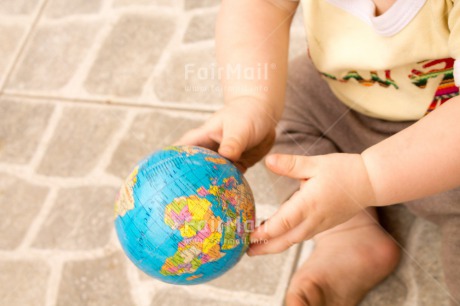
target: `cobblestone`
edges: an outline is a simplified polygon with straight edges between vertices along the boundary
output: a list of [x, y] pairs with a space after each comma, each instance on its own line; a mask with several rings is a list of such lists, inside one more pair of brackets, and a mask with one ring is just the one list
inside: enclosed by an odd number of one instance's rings
[[26, 15], [32, 13], [36, 7], [39, 1], [37, 0], [17, 0], [13, 1], [7, 0], [0, 0], [0, 14], [9, 15]]
[[185, 8], [186, 10], [190, 10], [198, 8], [209, 7], [217, 6], [220, 2], [219, 0], [185, 0]]
[[47, 264], [39, 260], [31, 261], [18, 261], [0, 261], [0, 306], [24, 305], [37, 306], [41, 306], [45, 305], [45, 297], [49, 272]]
[[98, 158], [109, 141], [114, 132], [123, 121], [124, 115], [121, 111], [115, 110], [107, 110], [98, 108], [78, 107], [69, 107], [64, 109], [62, 116], [58, 124], [44, 157], [38, 167], [37, 172], [41, 174], [55, 176], [82, 176], [88, 174], [98, 162]]
[[19, 25], [14, 25], [2, 24], [0, 21], [0, 82], [2, 82], [6, 76], [6, 70], [8, 66], [13, 60], [14, 55], [20, 41], [18, 38], [22, 37], [25, 32], [23, 26]]
[[212, 39], [214, 37], [215, 31], [216, 13], [208, 13], [206, 14], [202, 14], [194, 16], [191, 20], [188, 27], [183, 39], [186, 43]]
[[[174, 101], [174, 102], [204, 104], [218, 104], [222, 103], [222, 98], [221, 89], [218, 77], [218, 72], [216, 66], [214, 49], [198, 49], [193, 51], [187, 50], [176, 51], [169, 59], [164, 69], [159, 76], [154, 79], [154, 86], [155, 92], [161, 101], [169, 102]], [[168, 84], [175, 84], [169, 87]]]
[[43, 104], [21, 103], [12, 100], [0, 99], [0, 115], [2, 119], [0, 121], [0, 161], [10, 163], [25, 164], [31, 159], [36, 149], [49, 120], [53, 110], [53, 106]]
[[196, 127], [202, 122], [185, 117], [174, 116], [163, 112], [150, 112], [137, 115], [132, 124], [129, 130], [121, 141], [114, 154], [112, 160], [107, 169], [108, 172], [123, 178], [127, 176], [138, 161], [155, 151], [174, 142], [184, 133], [192, 128]]
[[117, 96], [136, 96], [140, 95], [144, 84], [153, 70], [158, 60], [174, 29], [174, 22], [172, 19], [154, 15], [125, 15], [117, 23], [101, 49], [97, 58], [85, 82], [85, 87], [90, 93], [103, 94], [109, 94]]
[[109, 187], [80, 187], [61, 190], [58, 194], [56, 202], [50, 214], [42, 226], [33, 246], [38, 248], [47, 249], [82, 250], [103, 247], [108, 243], [110, 237], [113, 221], [113, 215], [112, 208], [117, 189]]
[[93, 42], [99, 27], [97, 23], [88, 21], [84, 22], [73, 21], [64, 24], [54, 25], [44, 25], [40, 26], [34, 35], [26, 52], [17, 70], [14, 71], [11, 79], [8, 83], [8, 88], [13, 89], [44, 91], [56, 90], [64, 87], [71, 78], [81, 62], [87, 54], [90, 46]]
[[0, 206], [2, 209], [0, 216], [0, 250], [5, 249], [13, 249], [19, 246], [34, 219], [42, 207], [48, 192], [48, 188], [36, 186], [11, 176], [0, 173]]
[[240, 263], [227, 273], [221, 277], [211, 282], [210, 285], [233, 291], [247, 291], [253, 293], [268, 295], [273, 295], [276, 291], [279, 281], [278, 277], [281, 275], [286, 263], [290, 263], [287, 261], [288, 253], [286, 252], [281, 254], [250, 258], [251, 257], [245, 256]]
[[[175, 288], [176, 289], [169, 289], [161, 291], [154, 297], [150, 306], [164, 305], [173, 306], [183, 306], [186, 300], [188, 306], [232, 306], [237, 305], [232, 301], [223, 301], [219, 298], [215, 299], [212, 299], [208, 297], [200, 296], [184, 290]], [[238, 305], [246, 306], [244, 304], [238, 303]]]
[[57, 301], [57, 306], [85, 305], [90, 306], [128, 306], [135, 305], [130, 294], [129, 285], [124, 268], [124, 257], [118, 253], [104, 258], [91, 260], [70, 262], [65, 264], [62, 274], [62, 280]]
[[75, 0], [70, 2], [63, 0], [50, 0], [48, 3], [44, 13], [45, 16], [49, 18], [61, 18], [69, 15], [88, 14], [95, 14], [100, 10], [101, 6], [103, 0], [94, 0], [90, 1], [82, 0]]

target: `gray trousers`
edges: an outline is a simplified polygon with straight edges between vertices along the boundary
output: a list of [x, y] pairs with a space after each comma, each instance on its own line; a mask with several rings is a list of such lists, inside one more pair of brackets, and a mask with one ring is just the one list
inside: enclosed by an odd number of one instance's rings
[[[293, 61], [290, 66], [285, 109], [277, 130], [277, 139], [272, 152], [301, 155], [317, 155], [340, 152], [351, 153], [358, 153], [411, 125], [415, 121], [395, 122], [377, 119], [366, 116], [352, 110], [337, 99], [308, 58], [304, 56]], [[411, 212], [439, 225], [442, 233], [442, 260], [446, 283], [455, 300], [460, 301], [460, 188], [447, 192], [405, 204]], [[281, 184], [282, 192], [287, 193], [286, 189], [294, 189], [299, 188], [294, 184]]]

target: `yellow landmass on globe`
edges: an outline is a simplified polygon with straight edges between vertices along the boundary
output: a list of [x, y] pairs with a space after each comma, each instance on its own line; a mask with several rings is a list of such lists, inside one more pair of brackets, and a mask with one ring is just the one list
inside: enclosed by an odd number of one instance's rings
[[123, 217], [128, 211], [134, 208], [134, 203], [133, 188], [137, 181], [137, 177], [139, 168], [136, 166], [127, 179], [119, 192], [118, 197], [115, 203], [114, 211], [115, 213], [115, 217], [119, 216]]
[[187, 281], [189, 281], [197, 279], [202, 277], [203, 275], [204, 274], [200, 274], [196, 275], [193, 275], [189, 277], [186, 278]]
[[193, 146], [169, 146], [163, 149], [166, 150], [175, 151], [181, 153], [185, 153], [189, 155], [194, 155], [198, 153], [209, 154], [211, 151], [207, 149], [199, 147]]
[[227, 162], [224, 158], [216, 157], [205, 157], [205, 160], [216, 164], [226, 164]]
[[195, 236], [199, 230], [203, 228], [205, 224], [205, 214], [210, 211], [211, 204], [208, 200], [200, 198], [197, 196], [193, 195], [189, 197], [181, 197], [176, 199], [165, 207], [165, 223], [173, 229], [179, 230], [183, 238], [189, 238]]
[[224, 240], [222, 246], [222, 250], [229, 250], [235, 248], [240, 242], [237, 238], [235, 234], [237, 231], [237, 224], [236, 220], [231, 220], [233, 221], [228, 222], [224, 225], [226, 230], [225, 231], [225, 235]]
[[[187, 273], [195, 273], [199, 267], [208, 262], [215, 261], [226, 255], [221, 251], [235, 248], [243, 242], [248, 245], [249, 233], [241, 232], [238, 222], [244, 223], [248, 220], [254, 220], [253, 198], [248, 196], [243, 184], [238, 184], [234, 177], [230, 177], [223, 180], [223, 186], [212, 185], [207, 189], [203, 187], [198, 188], [197, 194], [186, 197], [180, 197], [175, 199], [165, 207], [164, 222], [171, 228], [179, 231], [183, 239], [177, 246], [176, 252], [165, 260], [160, 273], [166, 276], [177, 276]], [[211, 202], [205, 197], [210, 195], [214, 196], [225, 212], [226, 220], [222, 220], [219, 216], [214, 215]], [[191, 275], [187, 280], [192, 280], [202, 276]]]
[[192, 195], [193, 196], [180, 198], [167, 205], [165, 212], [165, 223], [174, 229], [178, 229], [184, 238], [190, 238], [179, 243], [176, 253], [171, 257], [166, 260], [162, 268], [161, 273], [165, 275], [180, 275], [184, 273], [193, 273], [204, 263], [217, 260], [225, 255], [220, 250], [220, 243], [222, 236], [220, 225], [222, 221], [219, 217], [215, 217], [211, 209], [211, 204], [207, 199]]
[[172, 257], [167, 258], [160, 272], [165, 275], [180, 275], [184, 273], [194, 273], [203, 263], [217, 260], [225, 254], [220, 251], [220, 242], [222, 235], [219, 225], [222, 219], [213, 215], [211, 208], [211, 203], [206, 199], [193, 195], [188, 197], [182, 197], [175, 199], [165, 207], [165, 223], [173, 229], [179, 230], [184, 240], [180, 242], [175, 253]]

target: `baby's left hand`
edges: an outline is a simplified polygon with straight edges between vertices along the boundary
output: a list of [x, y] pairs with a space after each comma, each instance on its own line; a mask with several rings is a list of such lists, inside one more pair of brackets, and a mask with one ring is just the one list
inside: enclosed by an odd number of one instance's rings
[[376, 204], [375, 195], [364, 163], [360, 154], [330, 154], [318, 156], [270, 155], [266, 160], [267, 167], [275, 173], [297, 179], [301, 181], [300, 189], [289, 198], [274, 215], [252, 233], [251, 238], [252, 243], [248, 255], [257, 255], [282, 252], [291, 246], [346, 221], [365, 208]]

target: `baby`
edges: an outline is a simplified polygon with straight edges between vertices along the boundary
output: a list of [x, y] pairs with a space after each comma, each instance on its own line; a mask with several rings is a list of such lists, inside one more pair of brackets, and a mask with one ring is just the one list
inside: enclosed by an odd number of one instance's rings
[[[251, 256], [281, 252], [303, 240], [315, 238], [315, 251], [293, 277], [286, 295], [286, 305], [356, 305], [368, 291], [390, 274], [398, 263], [400, 249], [379, 225], [375, 207], [405, 203], [412, 212], [438, 224], [442, 233], [442, 256], [445, 278], [453, 305], [460, 303], [460, 189], [453, 189], [460, 186], [460, 106], [459, 90], [455, 82], [460, 80], [460, 40], [460, 2], [451, 0], [304, 0], [303, 5], [310, 60], [306, 57], [294, 61], [288, 70], [288, 51], [290, 23], [299, 3], [289, 0], [223, 0], [217, 24], [216, 44], [218, 61], [223, 72], [224, 107], [202, 126], [185, 134], [178, 143], [208, 147], [233, 161], [244, 171], [266, 155], [275, 142], [272, 153], [265, 160], [268, 168], [275, 173], [298, 181], [297, 189], [275, 214], [252, 234], [252, 241], [268, 241], [252, 244], [249, 251]], [[266, 76], [250, 77], [234, 73], [233, 67], [255, 68], [268, 63], [271, 69]]]

